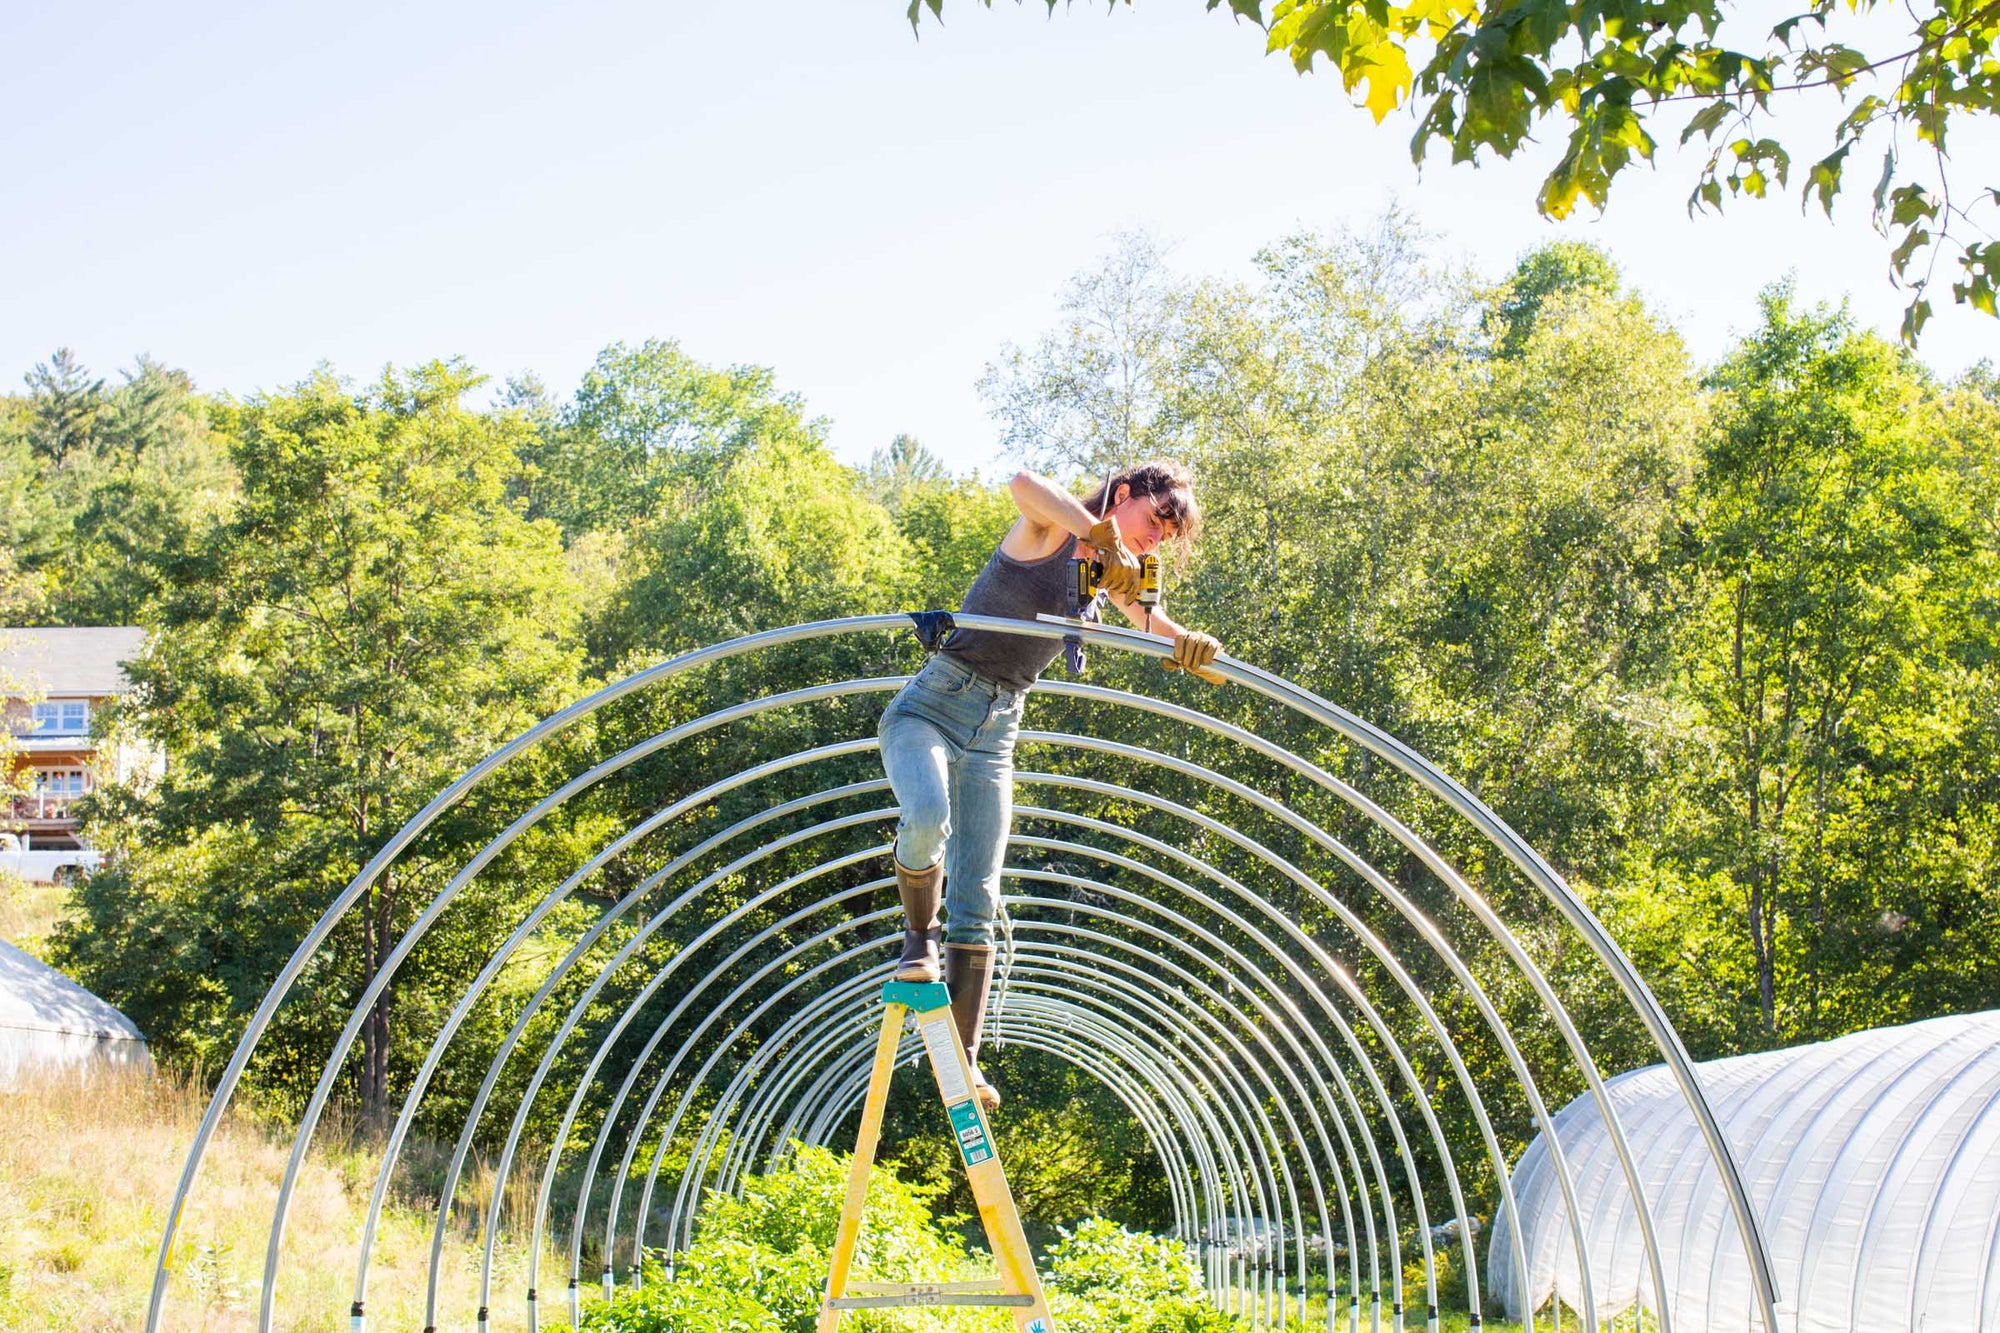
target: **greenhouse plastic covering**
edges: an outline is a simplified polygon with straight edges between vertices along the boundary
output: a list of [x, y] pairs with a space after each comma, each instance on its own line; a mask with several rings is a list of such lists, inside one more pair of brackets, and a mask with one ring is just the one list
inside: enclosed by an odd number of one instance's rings
[[152, 1063], [145, 1039], [136, 1026], [115, 1008], [52, 968], [5, 941], [0, 941], [0, 1092], [15, 1091], [39, 1078], [60, 1073], [89, 1074], [101, 1068], [132, 1066], [151, 1071]]
[[[1698, 1073], [1736, 1155], [1771, 1249], [1784, 1333], [2000, 1328], [2000, 1266], [1996, 1266], [1996, 1223], [2000, 1223], [2000, 1011], [1867, 1031], [1819, 1044], [1704, 1063]], [[1686, 1105], [1662, 1066], [1624, 1074], [1609, 1085], [1618, 1116], [1630, 1136], [1659, 1227], [1673, 1328], [1688, 1331], [1757, 1328], [1750, 1277], [1728, 1204]], [[1601, 1320], [1640, 1306], [1658, 1311], [1629, 1195], [1595, 1105], [1584, 1095], [1559, 1112], [1554, 1125], [1575, 1181]], [[1488, 1257], [1490, 1287], [1512, 1318], [1555, 1297], [1574, 1310], [1582, 1300], [1576, 1257], [1546, 1142], [1538, 1135], [1513, 1170], [1529, 1261], [1530, 1301], [1520, 1299], [1505, 1216], [1495, 1221]]]

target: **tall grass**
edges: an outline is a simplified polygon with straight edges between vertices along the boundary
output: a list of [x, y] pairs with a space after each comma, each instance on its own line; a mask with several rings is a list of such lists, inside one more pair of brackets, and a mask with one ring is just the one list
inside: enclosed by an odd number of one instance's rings
[[67, 908], [72, 892], [70, 888], [59, 885], [26, 881], [8, 872], [0, 872], [0, 938], [38, 958], [46, 958], [48, 941], [58, 919]]
[[[153, 1079], [136, 1074], [54, 1079], [0, 1098], [0, 1330], [121, 1333], [142, 1327], [160, 1233], [185, 1156], [208, 1100], [197, 1080], [169, 1072]], [[291, 1137], [235, 1115], [218, 1127], [181, 1228], [164, 1328], [219, 1333], [255, 1328], [271, 1209]], [[346, 1331], [360, 1227], [380, 1155], [345, 1126], [325, 1131], [301, 1174], [287, 1226], [274, 1326], [289, 1333], [339, 1333]], [[434, 1212], [414, 1198], [393, 1201], [377, 1232], [367, 1308], [370, 1329], [414, 1330], [423, 1327], [423, 1297]], [[448, 1237], [440, 1279], [439, 1327], [471, 1327], [477, 1301], [479, 1248], [467, 1229], [458, 1226]], [[525, 1249], [504, 1231], [496, 1257], [492, 1327], [524, 1329]], [[492, 1181], [469, 1172], [460, 1199], [486, 1198]], [[562, 1324], [561, 1301], [543, 1300], [543, 1327]], [[542, 1285], [553, 1292], [560, 1270], [544, 1255]]]

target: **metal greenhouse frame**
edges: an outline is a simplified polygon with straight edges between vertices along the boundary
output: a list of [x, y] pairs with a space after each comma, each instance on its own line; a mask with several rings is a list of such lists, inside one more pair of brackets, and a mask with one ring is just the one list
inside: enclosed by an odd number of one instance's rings
[[[1637, 1242], [1620, 1254], [1670, 1288], [1647, 1182], [1594, 1052], [1537, 957], [1559, 932], [1638, 1019], [1728, 1201], [1763, 1329], [1779, 1330], [1771, 1264], [1736, 1166], [1679, 1038], [1627, 958], [1551, 865], [1469, 791], [1399, 741], [1296, 684], [1223, 656], [1212, 669], [1280, 711], [1289, 743], [1166, 698], [1066, 679], [1036, 686], [1089, 716], [1149, 717], [1169, 736], [1200, 739], [1201, 759], [1078, 731], [1027, 730], [1006, 876], [1004, 970], [989, 1023], [992, 1042], [1042, 1052], [1100, 1082], [1130, 1113], [1162, 1169], [1176, 1234], [1195, 1247], [1216, 1299], [1262, 1328], [1303, 1316], [1312, 1280], [1325, 1281], [1328, 1329], [1438, 1327], [1439, 1245], [1454, 1247], [1477, 1329], [1482, 1302], [1466, 1171], [1482, 1171], [1509, 1244], [1492, 1259], [1510, 1292], [1533, 1285], [1507, 1146], [1540, 1134], [1536, 1189], [1580, 1263], [1572, 1302], [1587, 1327], [1604, 1324], [1606, 1273], [1593, 1271], [1575, 1162], [1566, 1160], [1543, 1090], [1581, 1085], [1602, 1126], [1588, 1192], [1619, 1189]], [[779, 778], [795, 785], [876, 748], [864, 734], [741, 765], [616, 833], [520, 917], [436, 1029], [384, 1140], [357, 1255], [350, 1315], [362, 1333], [380, 1221], [406, 1144], [449, 1049], [501, 976], [532, 961], [540, 980], [513, 1014], [460, 1123], [437, 1209], [427, 1267], [426, 1325], [440, 1326], [439, 1264], [474, 1145], [501, 1142], [479, 1225], [483, 1240], [478, 1329], [501, 1301], [523, 1302], [531, 1329], [555, 1284], [570, 1307], [642, 1275], [640, 1255], [676, 1256], [691, 1243], [700, 1199], [780, 1162], [795, 1144], [837, 1144], [865, 1089], [882, 1013], [877, 995], [901, 922], [888, 893], [889, 846], [871, 840], [896, 811], [885, 780], [827, 781], [696, 837], [701, 817], [726, 795], [740, 803]], [[309, 930], [255, 1012], [195, 1133], [160, 1241], [145, 1328], [167, 1328], [171, 1256], [210, 1142], [268, 1028], [350, 912], [438, 819], [514, 760], [610, 705], [721, 663], [821, 640], [876, 639], [908, 630], [908, 617], [876, 614], [768, 630], [684, 654], [604, 688], [524, 732], [468, 770], [387, 841]], [[501, 855], [568, 802], [692, 741], [834, 701], [884, 699], [908, 678], [881, 674], [755, 694], [683, 721], [565, 777], [468, 858], [422, 909], [347, 1014], [297, 1122], [268, 1232], [257, 1328], [272, 1330], [284, 1264], [284, 1230], [301, 1170], [373, 1003], [434, 925]], [[579, 930], [567, 951], [535, 950], [566, 902], [635, 848], [661, 864]], [[525, 1289], [496, 1289], [495, 1247], [516, 1170], [536, 1179]], [[1077, 639], [1115, 653], [1166, 656], [1162, 639], [1091, 623], [956, 618], [974, 629]], [[1503, 878], [1545, 905], [1532, 943], [1480, 890]], [[532, 1110], [541, 1097], [567, 1098], [552, 1148], [527, 1156]], [[1323, 765], [1331, 754], [1364, 754], [1386, 779], [1365, 791]], [[508, 1105], [499, 1088], [532, 1059], [533, 1071]], [[568, 1271], [544, 1275], [539, 1260], [553, 1239]], [[1448, 904], [1457, 941], [1425, 903]], [[1532, 1031], [1503, 1015], [1532, 1011]], [[1132, 828], [1103, 814], [1138, 811]], [[601, 1262], [582, 1272], [592, 1238]]]

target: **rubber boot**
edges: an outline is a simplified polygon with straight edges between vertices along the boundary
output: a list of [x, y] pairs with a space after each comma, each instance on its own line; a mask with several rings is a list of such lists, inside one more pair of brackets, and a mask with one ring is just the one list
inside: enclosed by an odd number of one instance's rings
[[942, 935], [938, 917], [943, 871], [942, 862], [926, 869], [913, 871], [898, 863], [894, 866], [898, 889], [906, 920], [903, 947], [895, 975], [897, 981], [935, 983], [941, 979], [940, 947]]
[[992, 982], [992, 972], [996, 950], [994, 946], [946, 943], [946, 980], [956, 1027], [972, 1068], [973, 1091], [981, 1104], [988, 1112], [997, 1109], [1001, 1102], [1000, 1095], [979, 1070], [977, 1060], [985, 1011]]

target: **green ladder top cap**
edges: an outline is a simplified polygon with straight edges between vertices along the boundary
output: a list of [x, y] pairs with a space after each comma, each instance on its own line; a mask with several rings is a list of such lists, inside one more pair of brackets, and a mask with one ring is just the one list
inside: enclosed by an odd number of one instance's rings
[[919, 1013], [950, 1007], [949, 991], [942, 983], [934, 982], [929, 983], [890, 981], [884, 985], [881, 997], [885, 1004], [901, 1004]]

